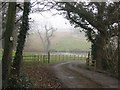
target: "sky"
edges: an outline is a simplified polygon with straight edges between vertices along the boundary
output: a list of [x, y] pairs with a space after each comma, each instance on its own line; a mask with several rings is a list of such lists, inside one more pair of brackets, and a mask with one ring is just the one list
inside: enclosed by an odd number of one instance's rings
[[51, 27], [51, 26], [57, 29], [57, 31], [70, 31], [75, 28], [74, 27], [74, 26], [70, 24], [68, 20], [63, 17], [63, 16], [58, 14], [53, 16], [53, 13], [55, 13], [56, 13], [58, 12], [53, 10], [53, 12], [52, 14], [51, 12], [47, 11], [47, 12], [33, 13], [32, 13], [28, 16], [32, 19], [30, 20], [33, 20], [32, 24], [31, 22], [32, 26], [31, 30], [34, 31], [39, 30], [37, 29], [42, 30], [42, 28], [46, 25]]

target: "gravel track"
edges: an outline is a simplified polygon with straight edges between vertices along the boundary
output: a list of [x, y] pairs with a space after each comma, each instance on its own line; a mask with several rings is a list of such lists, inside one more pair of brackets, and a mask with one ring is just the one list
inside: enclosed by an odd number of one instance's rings
[[85, 64], [85, 62], [79, 61], [71, 61], [67, 62], [64, 62], [53, 65], [52, 68], [53, 69], [56, 76], [63, 84], [65, 87], [70, 88], [118, 88], [118, 83], [117, 79], [113, 78], [109, 76], [105, 75], [104, 74], [93, 71], [88, 70], [84, 68], [80, 68], [80, 65]]

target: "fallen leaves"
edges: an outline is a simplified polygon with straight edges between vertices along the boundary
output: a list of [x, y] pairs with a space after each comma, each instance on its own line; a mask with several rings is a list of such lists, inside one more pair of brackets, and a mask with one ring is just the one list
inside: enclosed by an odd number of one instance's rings
[[29, 63], [30, 64], [26, 63], [24, 64], [23, 67], [24, 72], [28, 75], [34, 84], [34, 87], [37, 88], [62, 88], [63, 87], [61, 83], [55, 76], [48, 66], [42, 65], [41, 64], [32, 62], [31, 64]]

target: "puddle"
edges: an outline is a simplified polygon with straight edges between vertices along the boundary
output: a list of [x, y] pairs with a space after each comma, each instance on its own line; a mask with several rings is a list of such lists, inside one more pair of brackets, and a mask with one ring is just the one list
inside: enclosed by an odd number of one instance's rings
[[75, 77], [71, 76], [68, 76], [69, 79], [73, 79]]

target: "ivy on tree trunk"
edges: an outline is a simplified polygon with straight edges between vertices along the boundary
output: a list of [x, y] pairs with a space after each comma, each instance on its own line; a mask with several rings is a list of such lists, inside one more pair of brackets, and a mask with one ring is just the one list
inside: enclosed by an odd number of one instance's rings
[[30, 11], [30, 2], [24, 2], [24, 8], [22, 22], [21, 29], [18, 36], [18, 43], [15, 55], [13, 62], [12, 73], [13, 83], [16, 84], [16, 79], [18, 79], [20, 75], [21, 64], [22, 58], [24, 47], [26, 36], [27, 32], [29, 29], [29, 20], [28, 16]]

